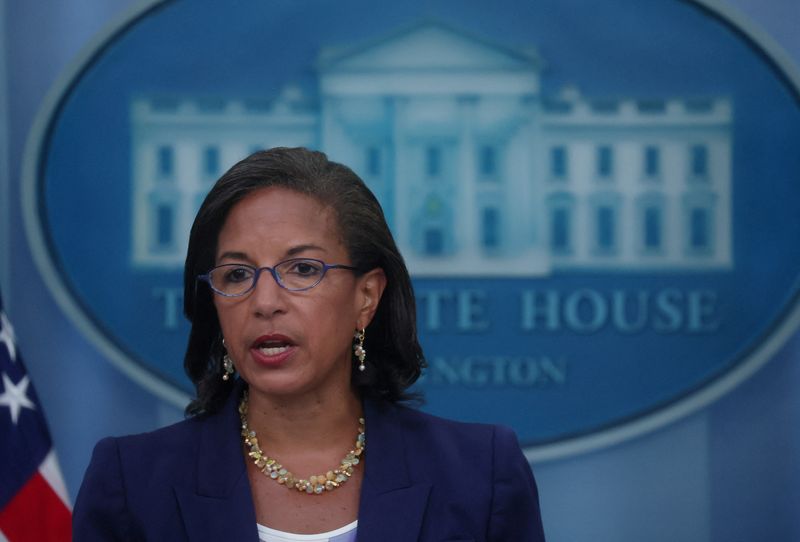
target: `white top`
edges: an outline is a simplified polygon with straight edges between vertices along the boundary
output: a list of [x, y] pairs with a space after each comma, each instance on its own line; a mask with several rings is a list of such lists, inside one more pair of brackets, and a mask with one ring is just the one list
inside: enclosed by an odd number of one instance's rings
[[322, 533], [314, 534], [298, 534], [281, 531], [259, 524], [257, 526], [259, 534], [259, 538], [261, 542], [294, 542], [298, 541], [307, 542], [355, 542], [357, 529], [357, 520], [349, 524], [334, 530]]

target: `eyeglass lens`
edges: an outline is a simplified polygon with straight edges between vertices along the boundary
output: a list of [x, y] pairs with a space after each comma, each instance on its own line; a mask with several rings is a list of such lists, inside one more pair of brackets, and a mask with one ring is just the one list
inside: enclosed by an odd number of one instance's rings
[[[301, 290], [315, 286], [321, 279], [325, 272], [324, 262], [312, 259], [293, 259], [278, 263], [274, 268], [273, 276], [281, 286], [290, 290]], [[268, 267], [258, 270], [254, 267], [242, 264], [226, 264], [215, 268], [209, 272], [209, 278], [212, 287], [222, 294], [232, 296], [244, 294], [255, 286], [255, 282], [261, 271], [271, 272]]]

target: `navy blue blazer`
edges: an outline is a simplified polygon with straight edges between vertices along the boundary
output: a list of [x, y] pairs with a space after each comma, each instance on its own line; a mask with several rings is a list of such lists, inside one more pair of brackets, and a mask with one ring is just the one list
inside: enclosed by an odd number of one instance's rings
[[[536, 542], [544, 540], [534, 477], [512, 431], [505, 427], [448, 421], [401, 406], [364, 401], [368, 448], [358, 514], [358, 542], [471, 541]], [[73, 510], [73, 541], [229, 541], [258, 542], [256, 519], [239, 433], [240, 425], [237, 409], [238, 393], [234, 393], [220, 412], [212, 416], [190, 419], [150, 433], [102, 440], [96, 446]]]

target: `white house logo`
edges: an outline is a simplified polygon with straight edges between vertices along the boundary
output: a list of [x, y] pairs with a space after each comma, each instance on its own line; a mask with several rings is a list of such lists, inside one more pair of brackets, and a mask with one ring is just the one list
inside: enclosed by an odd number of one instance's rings
[[[343, 4], [315, 6], [342, 25], [305, 30], [297, 7], [267, 14], [261, 2], [245, 3], [234, 14], [210, 3], [158, 2], [109, 36], [101, 49], [77, 70], [49, 110], [27, 179], [30, 226], [42, 267], [67, 308], [126, 370], [149, 382], [140, 368], [179, 389], [190, 389], [179, 366], [187, 328], [180, 315], [181, 273], [190, 224], [205, 193], [225, 169], [254, 150], [278, 145], [315, 147], [355, 169], [379, 197], [414, 278], [420, 304], [420, 329], [430, 366], [421, 382], [431, 411], [472, 420], [505, 420], [539, 458], [612, 440], [673, 418], [717, 396], [759, 365], [793, 328], [799, 264], [800, 192], [794, 182], [800, 167], [789, 150], [800, 141], [797, 90], [788, 67], [766, 63], [756, 41], [726, 26], [724, 16], [688, 2], [626, 5], [626, 20], [639, 23], [609, 34], [614, 9], [549, 3], [537, 9], [519, 1], [489, 10], [478, 20], [409, 5], [396, 21]], [[543, 15], [562, 12], [570, 26], [556, 33]], [[671, 29], [663, 43], [653, 44], [650, 32], [655, 25]], [[708, 52], [737, 59], [738, 72]], [[114, 135], [98, 137], [97, 122]]]
[[306, 96], [301, 89], [288, 83], [274, 99], [247, 99], [228, 96], [139, 96], [132, 101], [134, 211], [132, 225], [134, 266], [182, 267], [190, 226], [200, 202], [222, 171], [254, 150], [283, 143], [318, 148], [355, 168], [382, 202], [400, 246], [416, 276], [546, 276], [563, 269], [611, 268], [618, 270], [717, 270], [731, 267], [731, 102], [725, 97], [614, 98], [581, 96], [577, 88], [567, 88], [555, 96], [541, 95], [541, 59], [533, 53], [484, 42], [448, 26], [427, 23], [415, 26], [368, 45], [335, 53], [323, 51], [318, 66], [318, 96]]

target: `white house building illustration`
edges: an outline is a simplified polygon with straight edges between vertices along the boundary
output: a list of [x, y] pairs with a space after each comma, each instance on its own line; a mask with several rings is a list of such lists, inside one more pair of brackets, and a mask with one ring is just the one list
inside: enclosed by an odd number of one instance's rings
[[193, 216], [208, 189], [225, 169], [254, 150], [276, 146], [308, 146], [352, 167], [378, 196], [413, 275], [534, 276], [567, 269], [666, 270], [720, 270], [732, 267], [731, 101], [725, 97], [652, 99], [625, 97], [611, 99], [586, 97], [573, 87], [552, 96], [541, 95], [541, 60], [534, 51], [505, 48], [438, 23], [424, 23], [358, 47], [321, 50], [316, 68], [318, 87], [313, 93], [288, 84], [279, 96], [258, 98], [184, 96], [176, 97], [137, 96], [132, 101], [133, 265], [145, 267], [181, 267]]

